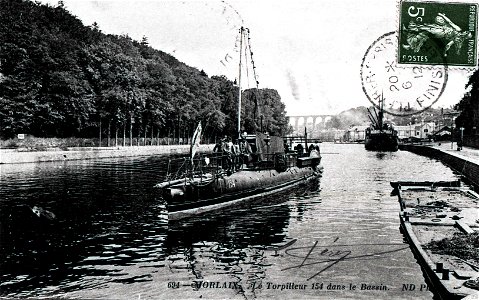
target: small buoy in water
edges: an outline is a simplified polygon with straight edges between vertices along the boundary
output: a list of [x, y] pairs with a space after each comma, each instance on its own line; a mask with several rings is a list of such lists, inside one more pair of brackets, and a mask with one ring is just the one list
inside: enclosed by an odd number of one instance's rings
[[42, 208], [43, 207], [33, 206], [35, 207], [31, 208], [32, 212], [36, 215], [41, 218], [42, 217], [46, 218], [50, 220], [52, 220], [56, 218], [55, 214], [49, 211]]

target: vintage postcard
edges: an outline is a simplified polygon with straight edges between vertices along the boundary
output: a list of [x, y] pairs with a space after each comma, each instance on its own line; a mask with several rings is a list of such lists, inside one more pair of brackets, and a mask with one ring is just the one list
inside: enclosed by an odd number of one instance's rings
[[479, 130], [478, 1], [320, 0], [141, 0], [0, 0], [0, 299], [422, 299], [479, 299]]

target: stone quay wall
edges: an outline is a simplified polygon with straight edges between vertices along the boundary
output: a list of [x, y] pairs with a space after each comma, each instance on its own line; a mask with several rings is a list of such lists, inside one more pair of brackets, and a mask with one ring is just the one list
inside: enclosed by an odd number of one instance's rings
[[440, 160], [443, 163], [464, 176], [472, 183], [477, 187], [479, 187], [479, 165], [465, 157], [461, 157], [460, 155], [456, 155], [449, 153], [443, 151], [432, 147], [415, 145], [401, 145], [400, 149], [412, 152], [421, 155], [429, 157]]
[[[68, 148], [64, 150], [56, 148], [48, 149], [45, 151], [30, 151], [19, 149], [4, 149], [0, 150], [0, 164], [28, 163], [32, 163], [52, 161], [78, 160], [87, 159], [98, 159], [103, 158], [126, 157], [159, 155], [182, 154], [187, 154], [190, 150], [190, 145], [161, 145], [159, 146], [143, 146], [121, 147], [80, 147]], [[199, 152], [211, 152], [214, 146], [209, 144], [200, 146]]]

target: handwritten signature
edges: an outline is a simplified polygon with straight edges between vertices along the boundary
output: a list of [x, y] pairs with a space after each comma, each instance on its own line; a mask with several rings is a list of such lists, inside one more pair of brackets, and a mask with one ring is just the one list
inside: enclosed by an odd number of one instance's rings
[[[315, 241], [312, 246], [292, 247], [298, 240], [294, 239], [283, 246], [267, 249], [269, 251], [276, 251], [274, 256], [278, 256], [278, 251], [284, 250], [285, 255], [301, 260], [299, 264], [288, 267], [282, 269], [282, 271], [298, 268], [302, 268], [315, 266], [319, 264], [327, 264], [306, 280], [310, 280], [341, 262], [348, 260], [365, 259], [375, 259], [382, 255], [401, 251], [409, 248], [409, 246], [404, 244], [396, 243], [370, 244], [336, 244], [340, 237], [336, 237], [333, 242], [328, 245], [318, 245], [318, 241]], [[355, 256], [350, 248], [359, 246], [376, 246], [381, 248], [381, 250], [370, 252], [366, 254], [357, 254]]]

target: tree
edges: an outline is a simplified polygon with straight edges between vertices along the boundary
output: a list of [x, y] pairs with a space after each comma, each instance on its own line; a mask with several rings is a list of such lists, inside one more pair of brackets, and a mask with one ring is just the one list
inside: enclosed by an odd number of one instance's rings
[[470, 77], [466, 87], [470, 87], [470, 91], [466, 93], [459, 103], [454, 108], [462, 112], [456, 119], [456, 128], [464, 127], [464, 134], [477, 134], [477, 130], [479, 127], [479, 70], [476, 70]]
[[[119, 36], [102, 34], [96, 22], [89, 26], [84, 26], [79, 19], [69, 13], [61, 0], [56, 7], [36, 2], [17, 0], [0, 0], [0, 122], [0, 136], [6, 138], [21, 132], [43, 137], [50, 136], [66, 137], [71, 136], [101, 136], [106, 132], [109, 136], [114, 131], [116, 137], [121, 129], [126, 136], [127, 128], [131, 136], [154, 134], [168, 136], [174, 131], [176, 137], [186, 137], [191, 135], [198, 122], [202, 122], [206, 138], [210, 139], [222, 135], [237, 136], [237, 119], [238, 87], [224, 76], [209, 76], [203, 71], [186, 65], [167, 53], [151, 48], [145, 35], [140, 41], [135, 41], [126, 35]], [[288, 129], [284, 106], [277, 92], [270, 89], [243, 91], [242, 102], [242, 129], [251, 132], [261, 130], [260, 114], [264, 120], [264, 129], [272, 134], [284, 134]]]

